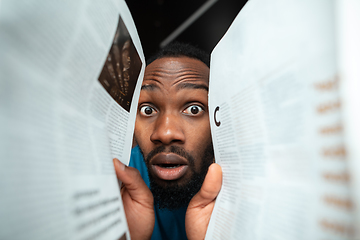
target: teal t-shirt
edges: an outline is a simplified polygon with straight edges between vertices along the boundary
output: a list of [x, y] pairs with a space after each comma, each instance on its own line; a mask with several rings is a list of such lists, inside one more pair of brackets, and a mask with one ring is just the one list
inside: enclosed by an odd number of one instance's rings
[[[177, 210], [169, 211], [171, 210], [161, 210], [154, 206], [155, 214], [155, 224], [153, 233], [151, 239], [154, 240], [182, 240], [187, 239], [185, 229], [185, 220], [186, 208], [181, 208]], [[136, 147], [132, 149], [130, 161], [129, 166], [133, 167], [138, 169], [143, 179], [150, 189], [150, 185], [148, 173], [143, 157], [138, 146]]]

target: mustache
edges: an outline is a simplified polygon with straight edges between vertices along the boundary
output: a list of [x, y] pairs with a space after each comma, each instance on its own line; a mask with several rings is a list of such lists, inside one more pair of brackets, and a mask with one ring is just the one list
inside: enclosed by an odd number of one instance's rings
[[195, 162], [194, 157], [183, 148], [178, 146], [171, 146], [167, 150], [165, 146], [159, 146], [154, 149], [145, 157], [146, 163], [149, 163], [152, 158], [156, 155], [160, 153], [173, 153], [178, 155], [188, 160], [189, 165], [194, 166]]

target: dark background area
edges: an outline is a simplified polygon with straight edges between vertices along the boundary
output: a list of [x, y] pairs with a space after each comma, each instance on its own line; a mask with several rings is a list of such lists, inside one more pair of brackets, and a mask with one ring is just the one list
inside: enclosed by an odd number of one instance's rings
[[[248, 0], [184, 0], [180, 1], [170, 0], [125, 0], [132, 14], [142, 45], [146, 59], [147, 59], [160, 49], [160, 45], [166, 44], [170, 35], [179, 28], [184, 29], [174, 38], [170, 38], [174, 41], [187, 42], [199, 47], [210, 53], [227, 30], [230, 25], [241, 9]], [[197, 20], [193, 20], [195, 15]], [[186, 27], [181, 27], [185, 25], [189, 25]]]

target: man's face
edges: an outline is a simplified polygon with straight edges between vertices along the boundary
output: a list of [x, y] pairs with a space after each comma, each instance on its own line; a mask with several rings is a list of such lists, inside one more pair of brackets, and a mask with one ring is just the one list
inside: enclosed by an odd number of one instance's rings
[[[166, 191], [171, 195], [169, 201], [174, 198], [174, 191], [182, 195], [187, 195], [187, 202], [199, 190], [208, 168], [213, 161], [213, 155], [208, 110], [208, 89], [209, 69], [202, 61], [186, 57], [166, 57], [156, 60], [146, 67], [144, 79], [141, 91], [135, 128], [135, 138], [144, 156], [148, 170], [155, 201], [157, 201], [154, 191]], [[194, 189], [186, 194], [188, 188]], [[166, 204], [162, 206], [172, 206]]]

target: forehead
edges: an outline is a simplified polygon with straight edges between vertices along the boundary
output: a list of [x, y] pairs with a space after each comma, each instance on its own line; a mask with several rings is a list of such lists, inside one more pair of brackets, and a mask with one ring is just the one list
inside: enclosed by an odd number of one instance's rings
[[143, 84], [143, 88], [156, 88], [161, 86], [164, 87], [180, 86], [184, 84], [200, 84], [208, 86], [209, 80], [209, 68], [202, 61], [195, 59], [187, 57], [164, 57], [154, 61], [146, 67], [145, 72]]

